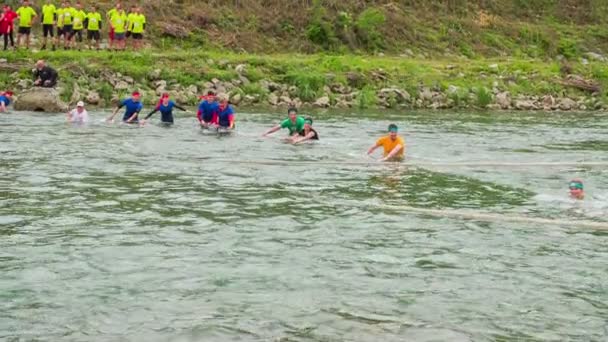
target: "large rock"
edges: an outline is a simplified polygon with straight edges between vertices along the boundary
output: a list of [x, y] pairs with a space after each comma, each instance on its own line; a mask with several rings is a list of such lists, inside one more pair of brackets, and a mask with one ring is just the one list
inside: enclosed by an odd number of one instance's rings
[[392, 96], [390, 95], [394, 93], [399, 103], [408, 102], [410, 101], [411, 97], [409, 93], [407, 91], [396, 88], [382, 88], [379, 93], [382, 97], [385, 98]]
[[600, 54], [592, 52], [589, 52], [584, 55], [593, 60], [604, 62], [608, 61], [608, 58]]
[[419, 94], [419, 99], [422, 99], [424, 102], [424, 100], [429, 101], [433, 98], [433, 94], [430, 90], [430, 89], [425, 87], [425, 88], [422, 89]]
[[125, 90], [129, 89], [129, 84], [126, 82], [121, 80], [117, 82], [114, 88], [116, 89], [114, 90]]
[[239, 105], [242, 100], [242, 97], [240, 93], [235, 93], [230, 100], [231, 103], [235, 105]]
[[559, 109], [566, 111], [576, 109], [577, 105], [577, 103], [573, 100], [569, 98], [563, 98], [559, 100]]
[[495, 97], [495, 103], [500, 106], [501, 109], [505, 110], [510, 108], [511, 106], [511, 100], [510, 93], [508, 92], [500, 92], [502, 93], [498, 93]]
[[93, 105], [97, 105], [100, 103], [101, 99], [99, 93], [98, 93], [95, 91], [90, 91], [86, 97], [86, 102], [89, 104]]
[[556, 103], [554, 97], [550, 95], [547, 95], [542, 98], [542, 102], [543, 108], [546, 112], [547, 111], [554, 109], [556, 107]]
[[532, 100], [528, 100], [520, 99], [515, 102], [515, 108], [518, 110], [536, 110], [538, 109]]
[[278, 103], [279, 99], [277, 95], [273, 93], [271, 93], [268, 97], [268, 103], [271, 105], [276, 106]]
[[20, 94], [14, 105], [14, 109], [18, 111], [39, 111], [52, 113], [65, 112], [68, 108], [67, 104], [62, 101], [57, 90], [50, 88], [33, 88]]
[[323, 96], [315, 101], [314, 105], [317, 107], [324, 108], [326, 108], [330, 106], [330, 98], [327, 96]]

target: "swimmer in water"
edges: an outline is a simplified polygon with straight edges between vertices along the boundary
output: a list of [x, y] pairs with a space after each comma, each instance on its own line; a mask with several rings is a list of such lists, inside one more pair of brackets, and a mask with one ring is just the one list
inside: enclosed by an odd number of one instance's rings
[[571, 198], [579, 200], [583, 200], [585, 196], [583, 183], [582, 181], [578, 179], [573, 179], [575, 180], [570, 181], [569, 185], [570, 195]]

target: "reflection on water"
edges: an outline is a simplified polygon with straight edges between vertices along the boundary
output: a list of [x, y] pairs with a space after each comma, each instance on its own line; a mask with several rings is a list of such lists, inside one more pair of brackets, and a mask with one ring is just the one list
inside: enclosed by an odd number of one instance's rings
[[[518, 223], [482, 222], [410, 214], [381, 205], [457, 209], [563, 219], [605, 219], [602, 195], [608, 187], [605, 170], [555, 167], [545, 168], [418, 167], [323, 164], [266, 165], [229, 162], [251, 160], [366, 161], [365, 152], [391, 120], [403, 127], [411, 159], [423, 161], [608, 161], [603, 144], [608, 121], [590, 117], [487, 114], [489, 113], [348, 115], [333, 112], [314, 116], [323, 140], [316, 144], [296, 147], [279, 142], [282, 135], [264, 140], [259, 134], [280, 116], [265, 114], [239, 114], [239, 132], [233, 137], [202, 136], [191, 120], [180, 116], [172, 129], [151, 125], [140, 128], [100, 124], [100, 112], [89, 127], [70, 127], [62, 123], [63, 116], [44, 117], [25, 113], [2, 115], [0, 123], [0, 339], [46, 340], [247, 341], [253, 340], [310, 341], [549, 341], [605, 339], [608, 310], [606, 232]], [[591, 200], [580, 204], [567, 201], [567, 181], [583, 177]], [[541, 148], [561, 144], [577, 147], [575, 156], [561, 148]]]

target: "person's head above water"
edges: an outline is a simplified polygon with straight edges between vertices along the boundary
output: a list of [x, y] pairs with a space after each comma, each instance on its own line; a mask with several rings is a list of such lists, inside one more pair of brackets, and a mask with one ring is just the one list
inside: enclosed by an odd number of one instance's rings
[[132, 99], [137, 102], [140, 100], [141, 94], [137, 91], [136, 91], [132, 93]]
[[583, 182], [579, 179], [574, 179], [569, 182], [570, 197], [577, 199], [583, 199], [584, 197], [584, 187]]
[[390, 124], [388, 128], [389, 135], [391, 138], [392, 139], [396, 139], [398, 131], [398, 129], [397, 125], [393, 124]]
[[293, 121], [295, 121], [297, 116], [298, 112], [296, 108], [293, 107], [288, 109], [288, 117]]
[[305, 119], [305, 123], [304, 127], [306, 130], [310, 130], [312, 127], [313, 122], [312, 118], [308, 117]]

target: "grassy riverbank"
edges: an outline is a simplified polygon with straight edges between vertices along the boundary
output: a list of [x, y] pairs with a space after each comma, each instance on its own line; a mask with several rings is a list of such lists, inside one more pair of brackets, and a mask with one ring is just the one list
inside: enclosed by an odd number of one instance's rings
[[[152, 49], [139, 52], [91, 52], [63, 51], [34, 53], [23, 51], [6, 54], [7, 63], [0, 64], [0, 70], [7, 69], [0, 74], [0, 88], [17, 88], [20, 80], [30, 79], [30, 72], [36, 59], [43, 58], [59, 71], [65, 96], [70, 96], [75, 86], [79, 88], [83, 98], [92, 90], [98, 93], [105, 103], [134, 89], [139, 89], [149, 94], [154, 93], [161, 80], [167, 83], [166, 89], [182, 93], [190, 86], [190, 94], [180, 99], [192, 105], [197, 101], [192, 86], [196, 86], [196, 94], [208, 89], [211, 81], [219, 82], [231, 96], [239, 94], [240, 99], [255, 97], [255, 103], [266, 103], [274, 90], [268, 88], [267, 83], [276, 83], [289, 89], [275, 91], [278, 98], [282, 95], [310, 104], [322, 97], [327, 97], [331, 105], [335, 105], [345, 94], [350, 107], [364, 108], [377, 106], [390, 107], [400, 105], [407, 107], [428, 107], [433, 104], [429, 95], [440, 94], [450, 101], [450, 107], [473, 107], [484, 108], [493, 103], [497, 92], [508, 92], [512, 98], [546, 96], [594, 99], [605, 102], [605, 93], [601, 91], [592, 96], [591, 92], [564, 84], [566, 74], [575, 74], [597, 83], [602, 88], [608, 85], [608, 66], [605, 62], [589, 60], [568, 63], [528, 58], [463, 58], [423, 59], [415, 57], [309, 54], [310, 55], [288, 54], [263, 55], [197, 50], [162, 52]], [[407, 98], [381, 96], [380, 91], [387, 88], [395, 88], [407, 93]], [[128, 87], [117, 87], [116, 82], [128, 77]], [[147, 100], [152, 101], [155, 96], [150, 96]]]

